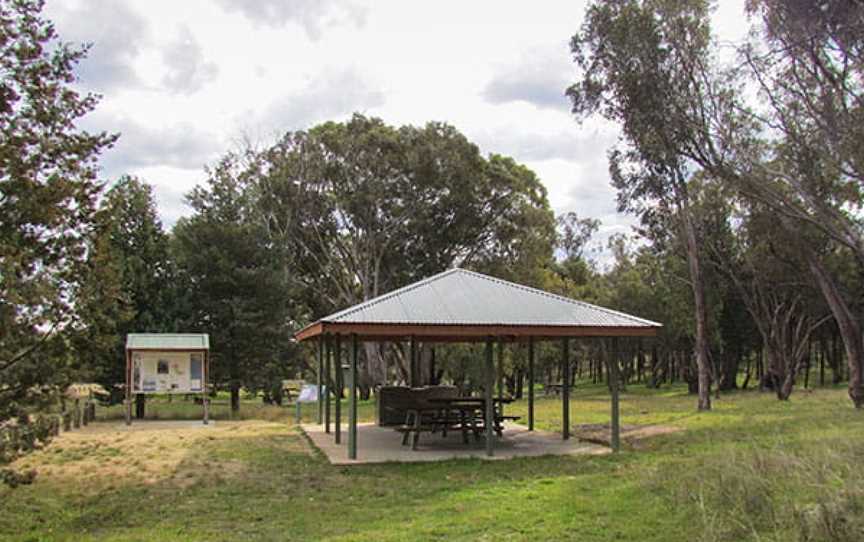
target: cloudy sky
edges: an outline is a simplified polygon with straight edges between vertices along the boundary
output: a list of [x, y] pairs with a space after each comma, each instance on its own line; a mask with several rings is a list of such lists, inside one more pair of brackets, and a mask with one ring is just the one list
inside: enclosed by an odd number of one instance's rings
[[[47, 16], [54, 21], [63, 40], [93, 43], [89, 57], [79, 68], [82, 88], [103, 94], [101, 105], [83, 123], [86, 128], [121, 132], [120, 142], [103, 157], [103, 175], [110, 180], [123, 173], [135, 174], [154, 185], [161, 215], [167, 228], [187, 212], [182, 195], [204, 179], [203, 166], [246, 139], [263, 145], [285, 131], [306, 128], [321, 121], [345, 119], [354, 111], [377, 116], [394, 125], [445, 121], [455, 126], [486, 153], [508, 154], [532, 168], [546, 185], [554, 212], [572, 211], [602, 220], [600, 242], [614, 232], [627, 232], [633, 219], [616, 213], [614, 190], [610, 187], [605, 153], [617, 140], [617, 128], [594, 119], [579, 126], [570, 113], [564, 90], [577, 76], [568, 48], [569, 37], [580, 27], [585, 2], [345, 0], [47, 0]], [[722, 41], [740, 41], [746, 28], [741, 0], [722, 0], [714, 16], [716, 29]]]

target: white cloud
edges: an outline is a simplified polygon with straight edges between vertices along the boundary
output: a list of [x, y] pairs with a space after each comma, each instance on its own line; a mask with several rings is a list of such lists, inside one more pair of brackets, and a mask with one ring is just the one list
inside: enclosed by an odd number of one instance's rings
[[363, 26], [366, 10], [353, 2], [324, 0], [218, 0], [219, 4], [228, 11], [239, 12], [260, 26], [281, 27], [289, 23], [298, 23], [313, 40], [321, 39], [326, 27], [339, 24], [348, 23]]
[[114, 179], [124, 174], [136, 174], [143, 168], [165, 166], [180, 169], [200, 170], [223, 150], [224, 143], [214, 134], [208, 133], [187, 122], [165, 123], [144, 123], [131, 118], [98, 113], [86, 118], [81, 126], [93, 132], [102, 130], [121, 134], [114, 147], [104, 152], [101, 162], [104, 177]]
[[570, 108], [570, 101], [565, 95], [565, 90], [572, 84], [574, 71], [566, 39], [556, 47], [531, 51], [524, 55], [516, 62], [500, 69], [482, 91], [485, 99], [494, 104], [502, 104], [522, 101], [538, 107], [568, 112]]
[[508, 155], [524, 161], [541, 161], [554, 159], [575, 160], [582, 162], [603, 159], [605, 164], [606, 151], [615, 140], [615, 135], [590, 127], [582, 129], [575, 125], [564, 129], [552, 126], [549, 131], [537, 131], [533, 129], [520, 129], [517, 125], [472, 134], [475, 141], [486, 151]]
[[279, 132], [302, 129], [322, 121], [345, 117], [354, 112], [364, 112], [385, 104], [385, 96], [383, 92], [372, 85], [352, 68], [340, 71], [325, 71], [310, 81], [301, 89], [286, 96], [278, 98], [264, 108], [257, 116], [258, 125], [264, 129]]
[[68, 3], [49, 3], [45, 12], [59, 27], [61, 41], [92, 44], [88, 56], [76, 70], [83, 86], [97, 91], [105, 92], [141, 84], [135, 65], [136, 59], [149, 44], [149, 24], [143, 17], [122, 0], [107, 2], [84, 2], [77, 5]]
[[167, 71], [163, 79], [163, 83], [170, 91], [183, 94], [192, 94], [198, 91], [206, 84], [214, 80], [218, 72], [218, 68], [216, 64], [205, 59], [201, 46], [195, 38], [187, 25], [181, 25], [178, 29], [177, 38], [161, 52]]

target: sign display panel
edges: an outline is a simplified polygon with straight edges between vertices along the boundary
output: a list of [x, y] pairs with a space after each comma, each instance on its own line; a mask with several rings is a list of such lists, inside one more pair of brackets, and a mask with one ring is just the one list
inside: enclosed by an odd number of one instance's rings
[[133, 352], [132, 357], [132, 388], [135, 393], [176, 393], [181, 394], [203, 392], [203, 352], [167, 352]]

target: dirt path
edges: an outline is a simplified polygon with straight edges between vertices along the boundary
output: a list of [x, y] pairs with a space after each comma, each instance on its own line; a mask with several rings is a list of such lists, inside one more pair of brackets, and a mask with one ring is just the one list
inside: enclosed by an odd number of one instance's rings
[[[639, 448], [646, 440], [659, 435], [663, 435], [682, 431], [682, 429], [677, 427], [665, 425], [625, 425], [620, 426], [620, 438], [623, 443], [634, 448]], [[574, 436], [582, 440], [599, 444], [610, 446], [611, 436], [611, 429], [609, 424], [583, 424], [574, 427]]]

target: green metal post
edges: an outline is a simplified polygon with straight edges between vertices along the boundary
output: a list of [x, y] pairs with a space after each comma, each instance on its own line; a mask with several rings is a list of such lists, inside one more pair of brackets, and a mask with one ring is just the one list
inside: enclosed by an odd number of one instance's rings
[[410, 340], [410, 376], [409, 374], [410, 381], [410, 387], [418, 387], [417, 378], [417, 346], [415, 337], [411, 335]]
[[484, 421], [486, 429], [486, 452], [489, 457], [494, 456], [494, 416], [493, 393], [495, 366], [494, 368], [493, 339], [488, 337], [486, 343], [485, 386], [484, 385], [485, 405]]
[[335, 379], [334, 387], [335, 395], [334, 430], [335, 430], [334, 439], [336, 444], [341, 444], [341, 415], [342, 383], [342, 376], [341, 355], [342, 349], [341, 336], [337, 335], [335, 341], [335, 357], [334, 361]]
[[326, 349], [325, 347], [324, 378], [324, 401], [325, 433], [330, 433], [331, 411], [331, 377], [332, 355], [332, 348], [333, 338], [329, 336], [325, 342]]
[[499, 337], [498, 344], [498, 355], [497, 378], [497, 388], [498, 398], [500, 399], [504, 397], [504, 346], [503, 339]]
[[535, 359], [534, 338], [529, 336], [528, 351], [528, 417], [529, 431], [534, 431], [534, 365]]
[[613, 452], [620, 452], [620, 423], [619, 400], [619, 362], [618, 358], [619, 354], [617, 338], [612, 338], [612, 351], [609, 357], [609, 376], [612, 399], [611, 410], [611, 445]]
[[569, 409], [570, 403], [570, 372], [569, 339], [564, 337], [562, 347], [562, 421], [562, 436], [564, 440], [570, 439], [570, 413]]
[[357, 459], [357, 370], [358, 362], [358, 339], [356, 334], [352, 334], [352, 353], [350, 365], [349, 404], [349, 421], [348, 444], [348, 455], [349, 459]]
[[318, 367], [317, 390], [317, 422], [319, 425], [323, 424], [323, 393], [322, 386], [323, 388], [324, 358], [324, 336], [319, 334], [318, 347]]

